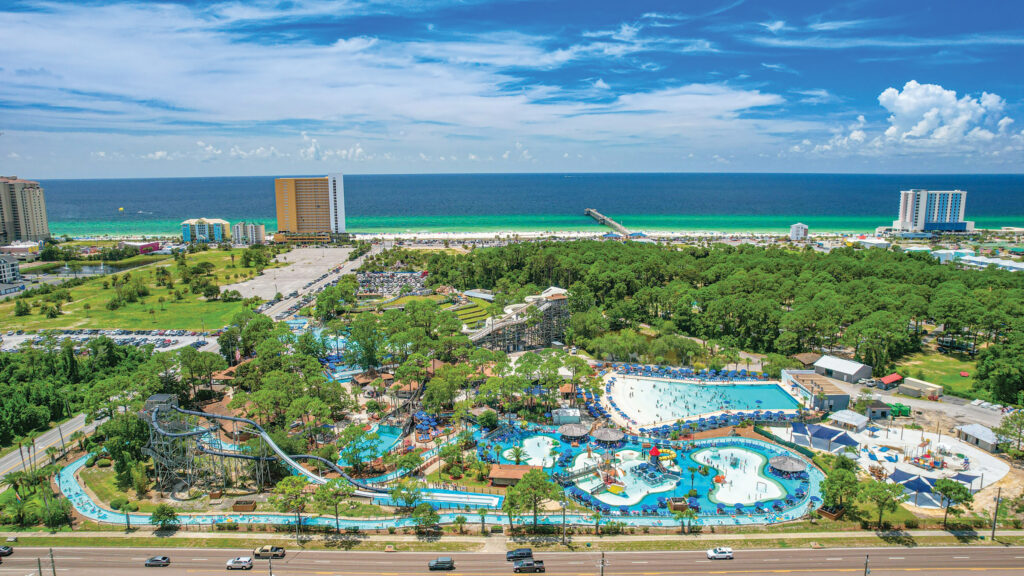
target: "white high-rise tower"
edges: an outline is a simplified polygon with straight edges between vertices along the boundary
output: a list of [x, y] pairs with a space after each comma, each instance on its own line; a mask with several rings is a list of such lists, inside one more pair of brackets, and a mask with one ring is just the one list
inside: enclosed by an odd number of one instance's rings
[[344, 233], [346, 230], [343, 174], [339, 173], [335, 173], [327, 175], [328, 183], [328, 194], [330, 227], [332, 233]]
[[966, 199], [967, 192], [959, 190], [949, 191], [912, 190], [901, 191], [898, 219], [893, 222], [893, 228], [898, 231], [911, 232], [950, 231], [973, 231], [974, 223], [964, 220]]

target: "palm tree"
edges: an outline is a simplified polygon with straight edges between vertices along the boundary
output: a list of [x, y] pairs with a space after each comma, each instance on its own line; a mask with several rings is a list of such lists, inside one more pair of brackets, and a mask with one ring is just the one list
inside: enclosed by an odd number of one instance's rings
[[521, 446], [517, 445], [512, 447], [510, 451], [510, 456], [514, 461], [516, 465], [519, 465], [526, 456], [526, 452]]
[[590, 519], [595, 522], [595, 535], [600, 535], [600, 523], [602, 519], [602, 515], [600, 511], [596, 510], [590, 515]]
[[695, 478], [695, 474], [699, 469], [700, 468], [691, 466], [687, 468], [690, 473], [691, 477], [691, 490], [695, 489], [694, 488]]
[[479, 508], [476, 513], [479, 515], [481, 523], [481, 534], [484, 535], [486, 531], [486, 517], [489, 513], [488, 509], [484, 508]]
[[681, 533], [683, 533], [684, 524], [686, 528], [685, 533], [689, 533], [689, 528], [690, 522], [697, 517], [696, 512], [691, 508], [688, 507], [682, 510], [674, 510], [672, 513], [680, 524]]

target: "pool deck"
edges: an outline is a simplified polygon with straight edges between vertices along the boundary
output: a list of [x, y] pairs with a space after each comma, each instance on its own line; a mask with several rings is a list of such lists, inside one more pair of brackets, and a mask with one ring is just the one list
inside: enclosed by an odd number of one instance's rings
[[[664, 383], [678, 383], [705, 386], [762, 385], [775, 385], [803, 406], [807, 399], [795, 389], [787, 389], [781, 381], [771, 380], [759, 380], [755, 379], [723, 381], [710, 381], [693, 378], [684, 379], [620, 374], [610, 370], [601, 378], [606, 386], [611, 385], [613, 389], [612, 397], [616, 397], [615, 390], [621, 382], [620, 378], [627, 378]], [[627, 429], [636, 435], [639, 427], [654, 427], [674, 424], [679, 418], [656, 421], [644, 422], [637, 421], [636, 425], [630, 423], [611, 405], [609, 395], [604, 393], [600, 399], [601, 404], [611, 415], [614, 423]], [[718, 410], [688, 416], [683, 419], [693, 419], [727, 415], [745, 410]], [[797, 414], [799, 409], [781, 409], [785, 414]]]

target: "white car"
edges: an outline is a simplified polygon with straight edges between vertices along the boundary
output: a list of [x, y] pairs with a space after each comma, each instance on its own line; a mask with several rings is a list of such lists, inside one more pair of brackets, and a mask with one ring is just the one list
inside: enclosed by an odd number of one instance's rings
[[236, 569], [249, 570], [253, 568], [253, 562], [252, 557], [245, 556], [243, 557], [236, 557], [227, 561], [226, 566], [227, 571]]
[[733, 559], [734, 557], [732, 548], [726, 547], [717, 547], [712, 549], [707, 550], [707, 558], [712, 560], [719, 559]]

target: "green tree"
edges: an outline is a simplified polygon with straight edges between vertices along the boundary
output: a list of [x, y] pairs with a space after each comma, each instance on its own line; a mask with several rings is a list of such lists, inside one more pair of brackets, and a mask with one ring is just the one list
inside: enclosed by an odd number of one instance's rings
[[[846, 469], [835, 469], [824, 480], [821, 487], [824, 503], [829, 506], [843, 506], [844, 502], [855, 497], [858, 491], [858, 482], [854, 472]], [[840, 457], [845, 460], [849, 458]]]
[[486, 518], [490, 511], [486, 508], [478, 508], [477, 513], [481, 522], [481, 533], [482, 535], [486, 534]]
[[878, 517], [877, 526], [881, 530], [884, 513], [894, 511], [898, 508], [899, 504], [906, 500], [907, 496], [903, 485], [899, 484], [891, 484], [883, 481], [875, 480], [871, 480], [860, 485], [860, 489], [858, 495], [859, 500], [875, 505], [878, 511]]
[[459, 534], [464, 533], [465, 526], [467, 522], [467, 518], [463, 515], [459, 515], [454, 518], [453, 523], [455, 527]]
[[531, 469], [513, 486], [506, 491], [506, 498], [518, 504], [522, 510], [532, 510], [534, 527], [536, 528], [538, 521], [538, 509], [546, 502], [559, 499], [562, 495], [562, 491], [548, 476], [542, 469]]
[[29, 315], [31, 312], [31, 308], [27, 302], [23, 299], [19, 298], [15, 300], [14, 315], [20, 317]]
[[296, 518], [296, 534], [300, 530], [302, 514], [310, 501], [310, 495], [304, 490], [309, 481], [304, 475], [286, 476], [274, 486], [270, 500], [276, 511], [283, 513], [294, 513]]
[[168, 504], [160, 503], [151, 514], [150, 521], [160, 527], [160, 529], [169, 529], [176, 528], [179, 524], [179, 519], [176, 510]]
[[697, 518], [696, 512], [691, 508], [688, 507], [682, 510], [673, 510], [672, 513], [675, 518], [680, 524], [681, 533], [683, 530], [685, 524], [685, 532], [689, 534], [691, 521]]
[[353, 495], [355, 491], [355, 487], [347, 481], [340, 478], [332, 479], [317, 487], [313, 495], [313, 503], [321, 511], [333, 511], [336, 522], [336, 532], [340, 532], [340, 517], [339, 509], [342, 502]]
[[951, 479], [943, 478], [937, 481], [933, 491], [941, 496], [944, 510], [944, 517], [943, 522], [944, 530], [947, 526], [947, 522], [950, 512], [957, 516], [962, 513], [958, 506], [972, 504], [974, 499], [969, 489], [961, 483]]
[[527, 455], [527, 453], [523, 447], [519, 445], [514, 445], [510, 450], [510, 458], [514, 461], [516, 465], [520, 465], [522, 461]]
[[393, 485], [389, 493], [390, 498], [395, 502], [399, 504], [401, 508], [408, 509], [406, 510], [415, 508], [422, 498], [422, 484], [414, 479], [408, 478], [404, 478]]
[[435, 528], [440, 520], [440, 516], [431, 504], [423, 502], [415, 507], [412, 513], [413, 520], [419, 530], [423, 531]]
[[353, 424], [344, 428], [338, 438], [338, 443], [341, 448], [340, 453], [341, 458], [344, 462], [357, 471], [361, 470], [365, 463], [367, 454], [373, 454], [377, 446], [378, 434], [365, 431], [361, 425]]
[[1021, 448], [1024, 441], [1024, 410], [1018, 410], [1004, 416], [999, 425], [992, 429], [993, 431], [1001, 441], [1001, 445], [1015, 449], [1017, 457], [1020, 457]]

